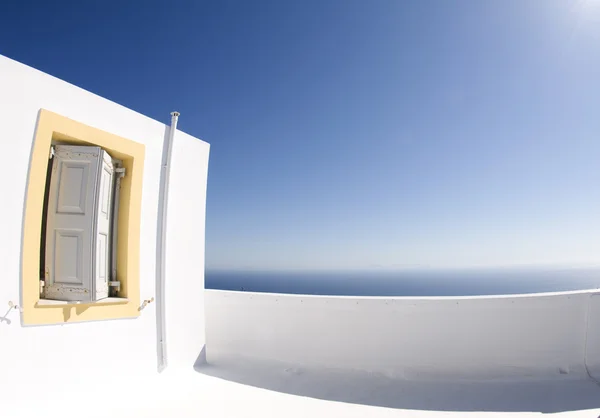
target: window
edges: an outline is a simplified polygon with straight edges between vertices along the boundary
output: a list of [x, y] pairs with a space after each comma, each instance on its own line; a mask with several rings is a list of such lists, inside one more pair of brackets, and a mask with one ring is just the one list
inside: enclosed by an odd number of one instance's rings
[[116, 268], [116, 247], [119, 192], [121, 179], [125, 171], [120, 160], [113, 159], [107, 151], [97, 146], [53, 145], [51, 150], [45, 197], [40, 253], [42, 270], [41, 297], [50, 300], [77, 301], [99, 301], [117, 295], [119, 285]]
[[31, 154], [26, 195], [22, 242], [21, 281], [22, 325], [35, 325], [135, 317], [139, 316], [140, 298], [140, 237], [142, 182], [145, 148], [142, 144], [87, 125], [43, 109], [39, 113]]

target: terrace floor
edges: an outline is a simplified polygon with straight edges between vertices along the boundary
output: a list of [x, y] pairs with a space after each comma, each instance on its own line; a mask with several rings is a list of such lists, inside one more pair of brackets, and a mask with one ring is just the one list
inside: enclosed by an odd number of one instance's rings
[[[600, 409], [600, 385], [588, 378], [579, 378], [567, 375], [549, 379], [508, 380], [478, 381], [461, 379], [451, 380], [437, 380], [429, 379], [411, 380], [371, 373], [289, 367], [274, 363], [244, 361], [235, 363], [205, 365], [197, 369], [200, 373], [245, 385], [298, 396], [357, 405], [405, 410], [460, 412], [513, 412], [556, 413]], [[600, 411], [591, 415], [595, 418], [600, 415]]]
[[[462, 382], [458, 383], [410, 382], [371, 376], [371, 378], [321, 371], [292, 369], [266, 370], [248, 364], [244, 369], [209, 365], [197, 369], [179, 370], [168, 368], [161, 374], [154, 373], [143, 376], [115, 376], [114, 386], [106, 388], [104, 379], [97, 383], [83, 375], [71, 376], [40, 376], [39, 381], [15, 382], [8, 379], [1, 395], [0, 416], [8, 418], [39, 416], [41, 410], [45, 410], [44, 416], [53, 417], [162, 417], [228, 417], [291, 418], [340, 417], [347, 418], [436, 417], [494, 417], [498, 416], [521, 417], [538, 416], [542, 413], [556, 413], [560, 416], [595, 418], [600, 416], [600, 387], [591, 381], [566, 379], [553, 382], [496, 382], [492, 383]], [[58, 384], [67, 396], [56, 397], [56, 392], [46, 390], [51, 383]]]

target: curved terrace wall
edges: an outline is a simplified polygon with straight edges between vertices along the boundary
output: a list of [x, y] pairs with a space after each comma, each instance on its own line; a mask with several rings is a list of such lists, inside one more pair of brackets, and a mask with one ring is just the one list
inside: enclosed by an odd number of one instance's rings
[[587, 377], [586, 364], [591, 373], [597, 375], [600, 370], [600, 297], [589, 291], [509, 296], [467, 297], [390, 298], [305, 296], [208, 290], [205, 295], [207, 352], [208, 362], [225, 364], [240, 359], [277, 362], [300, 366], [361, 370], [402, 378], [484, 378]]

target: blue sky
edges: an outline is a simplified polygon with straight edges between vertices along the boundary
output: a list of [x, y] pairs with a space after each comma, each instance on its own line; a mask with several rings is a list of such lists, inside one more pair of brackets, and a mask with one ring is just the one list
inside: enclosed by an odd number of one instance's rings
[[341, 269], [486, 266], [521, 264], [600, 264], [600, 1], [358, 1], [351, 0], [286, 2], [270, 1], [168, 2], [3, 2], [0, 6], [0, 53], [46, 72], [166, 123], [172, 110], [181, 111], [180, 128], [211, 143], [207, 213], [207, 269]]

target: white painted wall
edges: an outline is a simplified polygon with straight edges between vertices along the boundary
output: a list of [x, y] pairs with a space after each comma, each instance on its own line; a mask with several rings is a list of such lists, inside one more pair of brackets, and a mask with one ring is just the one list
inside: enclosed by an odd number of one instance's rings
[[[267, 360], [308, 367], [321, 366], [377, 372], [396, 377], [420, 378], [448, 376], [453, 379], [478, 377], [489, 378], [539, 376], [561, 376], [560, 369], [572, 376], [585, 376], [584, 360], [586, 323], [591, 293], [576, 292], [505, 297], [426, 298], [370, 298], [285, 295], [206, 290], [207, 355], [209, 363], [224, 364], [245, 359]], [[588, 353], [591, 364], [599, 359], [598, 305], [595, 301], [590, 331]]]
[[173, 144], [169, 197], [167, 235], [166, 297], [167, 321], [167, 350], [169, 367], [184, 368], [194, 364], [205, 343], [204, 291], [205, 223], [205, 200], [207, 188], [208, 152], [208, 145], [182, 132], [178, 132]]
[[[162, 152], [166, 129], [165, 125], [119, 105], [24, 65], [0, 56], [0, 143], [6, 157], [0, 165], [0, 182], [2, 189], [0, 212], [0, 229], [3, 233], [0, 246], [0, 317], [7, 311], [9, 300], [19, 303], [21, 228], [29, 160], [39, 109], [44, 108], [83, 123], [144, 144], [146, 148], [141, 217], [141, 299], [156, 297], [155, 272], [158, 195]], [[99, 386], [103, 393], [127, 381], [123, 376], [134, 376], [138, 379], [157, 376], [157, 357], [155, 304], [150, 304], [136, 320], [117, 320], [38, 327], [21, 327], [18, 312], [13, 310], [8, 316], [12, 323], [0, 323], [0, 406], [5, 401], [26, 398], [33, 390], [44, 396], [53, 397], [87, 391]], [[204, 249], [204, 217], [209, 145], [179, 131], [174, 135], [167, 238], [167, 343], [170, 356], [178, 358], [170, 365], [192, 369], [194, 362], [204, 343], [203, 321]]]

